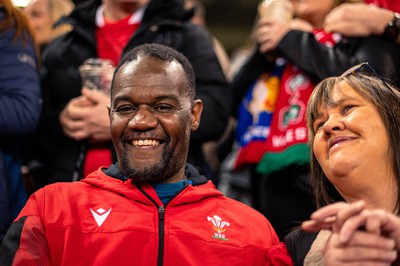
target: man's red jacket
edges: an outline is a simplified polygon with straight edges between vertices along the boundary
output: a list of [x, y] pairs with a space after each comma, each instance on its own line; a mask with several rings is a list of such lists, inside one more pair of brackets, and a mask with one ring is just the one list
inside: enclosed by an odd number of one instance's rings
[[0, 265], [88, 265], [167, 265], [264, 265], [267, 260], [268, 249], [279, 242], [274, 230], [265, 217], [246, 205], [225, 196], [195, 170], [189, 167], [185, 175], [194, 183], [187, 186], [164, 206], [151, 185], [135, 185], [129, 180], [122, 180], [107, 175], [100, 169], [78, 182], [58, 183], [47, 186], [33, 194], [24, 208], [10, 228], [2, 244], [0, 258]]

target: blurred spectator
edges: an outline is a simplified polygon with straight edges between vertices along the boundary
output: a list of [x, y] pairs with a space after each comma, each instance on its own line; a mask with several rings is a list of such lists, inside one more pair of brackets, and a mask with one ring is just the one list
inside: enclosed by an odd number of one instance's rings
[[[205, 159], [210, 167], [212, 172], [216, 175], [218, 175], [220, 170], [220, 165], [223, 160], [229, 152], [232, 144], [231, 139], [233, 124], [231, 120], [230, 120], [225, 132], [219, 140], [207, 142], [203, 144], [203, 151]], [[184, 0], [184, 4], [185, 8], [189, 10], [193, 9], [194, 13], [191, 19], [192, 23], [206, 27], [206, 9], [202, 2], [198, 0]], [[229, 76], [230, 68], [230, 60], [225, 48], [221, 42], [213, 35], [213, 41], [214, 49], [224, 73], [228, 80], [230, 80]], [[218, 186], [219, 180], [214, 184]]]
[[[198, 25], [205, 26], [206, 28], [206, 9], [204, 5], [198, 0], [184, 0], [184, 5], [187, 10], [193, 9], [194, 13], [192, 19], [191, 17], [191, 22]], [[230, 67], [229, 57], [224, 46], [223, 45], [217, 38], [213, 37], [214, 47], [215, 52], [217, 56], [225, 74], [228, 78], [228, 75]]]
[[383, 36], [400, 44], [400, 14], [400, 2], [395, 0], [365, 0], [369, 5], [360, 3], [355, 5], [347, 4], [342, 5], [332, 10], [327, 16], [324, 25], [324, 29], [329, 32], [336, 32], [348, 37], [360, 37], [374, 35]]
[[314, 0], [299, 2], [293, 0], [294, 19], [286, 23], [270, 17], [260, 17], [257, 32], [258, 48], [241, 69], [233, 81], [235, 100], [234, 106], [239, 108], [238, 140], [241, 146], [235, 162], [236, 169], [247, 166], [252, 169], [251, 175], [253, 199], [253, 207], [261, 211], [271, 222], [281, 238], [298, 222], [308, 218], [314, 208], [309, 183], [309, 153], [307, 143], [307, 132], [305, 122], [305, 110], [309, 96], [313, 90], [314, 84], [327, 77], [340, 74], [349, 67], [366, 60], [383, 76], [399, 83], [400, 51], [397, 45], [381, 36], [372, 36], [361, 38], [348, 38], [336, 33], [329, 33], [322, 30], [326, 15], [337, 5], [345, 3], [352, 3], [360, 1], [334, 1], [322, 2]]
[[68, 17], [59, 22], [73, 25], [73, 30], [49, 44], [43, 57], [42, 84], [44, 109], [39, 134], [41, 139], [35, 142], [40, 147], [34, 156], [44, 165], [36, 179], [40, 186], [59, 181], [69, 181], [82, 179], [88, 173], [103, 165], [108, 165], [116, 159], [110, 139], [108, 111], [106, 107], [109, 103], [109, 96], [99, 91], [83, 89], [78, 68], [86, 59], [98, 57], [111, 60], [116, 65], [123, 54], [140, 44], [147, 43], [161, 43], [176, 49], [184, 54], [193, 65], [196, 76], [197, 96], [204, 102], [203, 122], [198, 131], [193, 133], [191, 140], [188, 161], [194, 165], [209, 178], [215, 180], [213, 173], [203, 157], [202, 143], [220, 138], [227, 125], [231, 100], [228, 84], [214, 51], [212, 38], [208, 31], [203, 27], [189, 23], [194, 12], [184, 9], [182, 0], [165, 1], [161, 0], [103, 0], [91, 0], [86, 3], [78, 5]]
[[34, 132], [37, 126], [40, 114], [40, 95], [39, 78], [37, 70], [38, 60], [37, 48], [34, 44], [29, 28], [27, 20], [20, 11], [12, 4], [10, 0], [0, 0], [0, 7], [0, 100], [0, 134], [1, 138], [0, 145], [0, 243], [9, 226], [25, 204], [26, 200], [26, 193], [20, 169], [21, 167], [21, 149], [23, 145], [24, 137]]
[[74, 6], [73, 2], [69, 0], [32, 0], [23, 10], [27, 16], [32, 29], [35, 36], [36, 41], [42, 51], [51, 40], [71, 30], [71, 26], [63, 25], [56, 26], [55, 24], [60, 18], [69, 14], [73, 10]]
[[[50, 41], [68, 32], [72, 29], [71, 25], [66, 24], [56, 25], [56, 23], [60, 18], [69, 14], [75, 6], [70, 0], [34, 0], [28, 1], [25, 6], [22, 2], [20, 7], [26, 15], [35, 38], [35, 42], [39, 45], [40, 53], [43, 54], [45, 48]], [[40, 169], [41, 165], [38, 161], [32, 159], [32, 149], [36, 148], [31, 146], [34, 141], [35, 143], [36, 136], [33, 135], [24, 147], [23, 150], [23, 160], [22, 173], [23, 173], [28, 196], [35, 190], [35, 183], [33, 175], [31, 174]]]

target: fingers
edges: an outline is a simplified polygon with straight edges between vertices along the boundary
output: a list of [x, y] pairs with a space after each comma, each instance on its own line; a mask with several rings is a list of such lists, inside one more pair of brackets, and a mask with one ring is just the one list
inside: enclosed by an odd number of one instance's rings
[[99, 90], [95, 90], [86, 88], [83, 88], [81, 92], [83, 96], [87, 98], [87, 100], [91, 101], [93, 104], [102, 103], [107, 105], [110, 101], [110, 99], [109, 95], [108, 95], [103, 92]]
[[367, 218], [365, 224], [366, 230], [375, 232], [379, 232], [384, 235], [392, 239], [396, 242], [396, 247], [399, 252], [400, 250], [400, 219], [396, 215], [380, 210], [373, 210]]
[[377, 235], [382, 235], [388, 236], [396, 241], [397, 246], [400, 250], [400, 219], [394, 215], [386, 212], [382, 210], [371, 210], [373, 211], [364, 210], [360, 215], [349, 218], [343, 225], [340, 231], [340, 241], [345, 244], [351, 238], [353, 233], [359, 228], [363, 226], [367, 232]]
[[85, 118], [87, 110], [83, 107], [88, 105], [88, 101], [83, 97], [78, 97], [71, 100], [63, 110], [61, 113], [59, 118], [64, 134], [69, 137], [77, 140], [81, 140], [87, 138], [88, 136], [85, 129], [86, 125]]
[[[365, 207], [365, 203], [361, 201], [350, 204], [343, 202], [338, 202], [321, 208], [313, 213], [310, 221], [306, 221], [302, 223], [302, 229], [306, 231], [317, 231], [323, 229], [331, 230], [337, 233], [341, 228], [344, 222], [351, 217], [359, 214]], [[348, 234], [351, 234], [356, 228], [352, 228], [356, 225], [351, 224], [351, 226], [348, 224], [349, 230], [346, 234], [346, 239], [349, 238]], [[353, 229], [352, 232], [350, 229]]]
[[321, 221], [311, 220], [305, 221], [301, 224], [301, 228], [306, 231], [311, 232], [322, 230], [322, 229], [331, 230], [333, 226], [333, 224], [336, 220], [336, 217], [334, 216], [330, 217], [328, 217], [325, 219]]
[[277, 46], [285, 34], [290, 30], [288, 24], [273, 18], [261, 18], [258, 23], [257, 34], [257, 39], [259, 46], [260, 44], [260, 49], [259, 49], [261, 53], [266, 53], [275, 50]]
[[347, 245], [340, 243], [338, 234], [332, 234], [327, 243], [323, 251], [326, 265], [389, 265], [396, 260], [397, 253], [394, 249], [394, 241], [383, 237], [366, 233], [367, 232], [357, 231]]
[[[356, 231], [353, 235], [353, 237], [348, 241], [347, 245], [350, 246], [356, 246], [360, 247], [373, 248], [383, 250], [394, 250], [395, 246], [395, 241], [391, 239], [387, 238], [383, 236], [372, 234], [368, 232], [362, 231]], [[339, 245], [343, 245], [343, 242], [342, 244], [339, 238], [337, 244]]]
[[336, 214], [337, 219], [335, 223], [335, 229], [337, 233], [342, 227], [344, 223], [345, 222], [352, 217], [356, 216], [365, 210], [366, 205], [364, 201], [359, 201], [352, 203], [342, 207], [342, 209]]
[[322, 221], [327, 218], [329, 217], [336, 216], [338, 212], [349, 205], [348, 203], [342, 202], [338, 202], [323, 207], [314, 212], [311, 216], [311, 219], [317, 221]]
[[85, 124], [87, 124], [83, 121], [78, 121], [68, 120], [62, 124], [62, 128], [65, 135], [76, 140], [81, 140], [85, 139], [89, 137], [89, 135], [86, 129]]
[[[335, 32], [344, 34], [352, 31], [352, 29], [357, 21], [354, 20], [354, 15], [353, 6], [349, 6], [345, 4], [342, 4], [335, 8], [325, 17], [324, 26], [324, 30], [328, 32]], [[349, 15], [353, 13], [353, 16]]]

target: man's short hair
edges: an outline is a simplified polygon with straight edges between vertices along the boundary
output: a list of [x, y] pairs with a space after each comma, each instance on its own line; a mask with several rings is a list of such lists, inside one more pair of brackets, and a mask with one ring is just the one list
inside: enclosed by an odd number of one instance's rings
[[148, 57], [156, 58], [160, 60], [168, 62], [177, 61], [182, 67], [185, 73], [186, 79], [185, 86], [188, 91], [188, 96], [192, 99], [194, 99], [196, 93], [195, 88], [195, 76], [193, 68], [191, 64], [187, 58], [182, 54], [174, 49], [164, 45], [152, 43], [153, 44], [143, 44], [136, 47], [123, 56], [115, 70], [112, 85], [111, 92], [111, 96], [113, 93], [114, 79], [117, 72], [118, 72], [122, 65], [141, 58], [150, 58]]

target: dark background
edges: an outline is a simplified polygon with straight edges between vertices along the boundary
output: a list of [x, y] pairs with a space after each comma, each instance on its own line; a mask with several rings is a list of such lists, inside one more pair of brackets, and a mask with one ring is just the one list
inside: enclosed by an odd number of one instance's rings
[[251, 31], [257, 12], [257, 5], [261, 0], [201, 0], [206, 10], [206, 23], [209, 30], [225, 47], [228, 53], [231, 54], [236, 49], [245, 43]]

